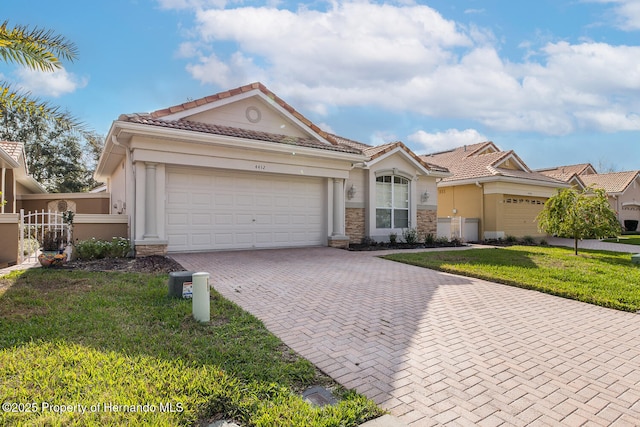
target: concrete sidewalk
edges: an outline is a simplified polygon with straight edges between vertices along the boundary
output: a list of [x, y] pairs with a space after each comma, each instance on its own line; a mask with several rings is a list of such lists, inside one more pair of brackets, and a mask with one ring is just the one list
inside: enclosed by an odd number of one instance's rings
[[[633, 254], [640, 253], [640, 246], [617, 243], [602, 242], [602, 241], [595, 239], [586, 239], [578, 241], [578, 248], [581, 249], [604, 250], [614, 252], [631, 253]], [[574, 239], [551, 237], [546, 240], [551, 246], [563, 246], [573, 248], [574, 246]]]

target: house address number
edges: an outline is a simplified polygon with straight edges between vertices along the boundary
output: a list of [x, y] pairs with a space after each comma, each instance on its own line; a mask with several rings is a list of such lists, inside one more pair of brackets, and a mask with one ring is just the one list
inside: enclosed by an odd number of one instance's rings
[[266, 170], [266, 165], [262, 164], [255, 164], [255, 166], [254, 166], [256, 170]]

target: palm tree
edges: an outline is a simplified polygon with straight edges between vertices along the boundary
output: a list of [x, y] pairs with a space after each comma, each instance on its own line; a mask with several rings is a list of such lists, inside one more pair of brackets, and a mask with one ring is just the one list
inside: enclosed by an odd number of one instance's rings
[[[61, 60], [72, 62], [77, 58], [77, 46], [64, 37], [55, 33], [51, 30], [21, 26], [10, 28], [7, 20], [0, 27], [0, 57], [2, 61], [19, 65], [38, 71], [52, 72], [63, 67]], [[0, 118], [4, 115], [6, 111], [15, 110], [57, 121], [71, 128], [79, 126], [77, 120], [65, 112], [61, 112], [59, 108], [33, 97], [30, 93], [13, 89], [11, 85], [5, 82], [0, 82]]]

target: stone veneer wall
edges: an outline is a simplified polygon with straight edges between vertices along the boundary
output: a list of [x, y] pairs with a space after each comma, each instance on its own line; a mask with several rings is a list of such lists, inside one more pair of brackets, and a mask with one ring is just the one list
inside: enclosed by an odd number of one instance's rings
[[346, 208], [345, 217], [346, 215], [345, 226], [345, 233], [349, 238], [349, 243], [354, 244], [360, 244], [365, 236], [365, 208]]
[[426, 235], [431, 234], [435, 237], [437, 234], [437, 210], [421, 209], [417, 210], [417, 230], [419, 234], [421, 241]]
[[136, 257], [142, 257], [155, 255], [159, 255], [163, 256], [167, 254], [167, 250], [168, 248], [166, 244], [160, 244], [158, 245], [136, 245], [135, 248], [136, 253]]

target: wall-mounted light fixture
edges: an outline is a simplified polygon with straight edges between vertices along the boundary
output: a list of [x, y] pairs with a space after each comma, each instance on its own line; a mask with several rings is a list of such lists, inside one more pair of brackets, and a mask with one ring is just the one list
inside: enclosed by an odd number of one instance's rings
[[356, 193], [356, 189], [354, 185], [352, 184], [350, 188], [349, 188], [347, 192], [347, 196], [349, 200], [353, 199]]
[[425, 203], [426, 202], [427, 202], [430, 196], [430, 193], [427, 191], [425, 191], [421, 196], [421, 202]]

